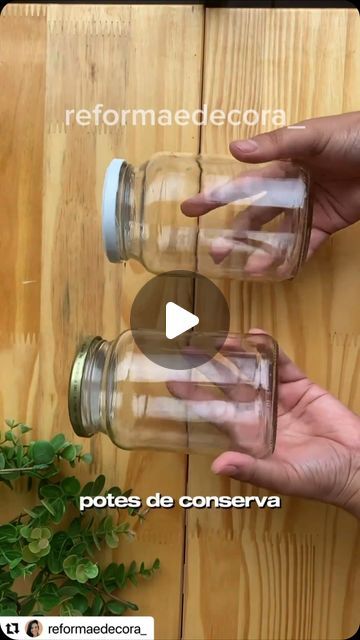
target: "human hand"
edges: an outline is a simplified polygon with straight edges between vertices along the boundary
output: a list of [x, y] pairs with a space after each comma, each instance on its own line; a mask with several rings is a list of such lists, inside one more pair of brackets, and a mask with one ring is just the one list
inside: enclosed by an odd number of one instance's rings
[[[224, 184], [186, 199], [180, 207], [186, 216], [200, 216], [229, 203], [250, 197], [254, 202], [234, 218], [232, 237], [218, 238], [210, 252], [216, 264], [223, 261], [236, 247], [245, 249], [246, 242], [248, 259], [244, 268], [244, 273], [256, 277], [275, 265], [277, 276], [283, 276], [282, 249], [277, 244], [292, 227], [292, 205], [286, 203], [291, 202], [301, 184], [295, 180], [293, 190], [289, 192], [286, 186], [296, 174], [298, 165], [304, 168], [309, 176], [313, 214], [312, 227], [307, 257], [311, 255], [328, 236], [360, 219], [360, 112], [310, 119], [297, 124], [306, 128], [290, 129], [286, 127], [256, 136], [249, 140], [233, 141], [229, 148], [235, 158], [249, 165], [273, 161], [268, 165], [255, 167], [253, 171], [246, 169], [235, 178]], [[277, 217], [278, 227], [271, 226], [274, 245], [268, 244], [267, 224]], [[256, 238], [259, 245], [256, 252], [251, 255], [252, 238]], [[263, 234], [256, 233], [263, 229]], [[265, 199], [260, 197], [265, 193]]]
[[308, 256], [309, 257], [328, 236], [360, 220], [360, 111], [333, 116], [309, 119], [296, 124], [305, 126], [305, 129], [291, 129], [285, 127], [266, 133], [258, 135], [251, 139], [235, 141], [230, 144], [230, 151], [238, 160], [248, 163], [260, 163], [275, 160], [291, 159], [309, 171], [313, 204], [313, 221]]
[[321, 500], [342, 507], [360, 518], [360, 418], [343, 405], [329, 393], [309, 380], [284, 353], [280, 352], [279, 356], [278, 417], [276, 451], [268, 458], [258, 459], [243, 453], [229, 451], [222, 454], [213, 462], [212, 469], [215, 473], [228, 476], [282, 493]]

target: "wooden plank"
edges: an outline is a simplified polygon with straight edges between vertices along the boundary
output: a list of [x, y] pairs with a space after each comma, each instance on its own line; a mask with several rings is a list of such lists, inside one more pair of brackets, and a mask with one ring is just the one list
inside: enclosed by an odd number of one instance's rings
[[[282, 509], [277, 511], [191, 510], [187, 515], [186, 579], [183, 636], [186, 640], [215, 639], [227, 640], [330, 639], [349, 637], [359, 625], [357, 595], [360, 586], [359, 525], [349, 514], [323, 504], [284, 497]], [[359, 109], [360, 99], [358, 83], [360, 57], [359, 16], [356, 10], [312, 10], [208, 9], [206, 16], [203, 91], [203, 102], [211, 109], [285, 109], [289, 123], [305, 118]], [[295, 281], [272, 285], [223, 283], [222, 287], [228, 298], [233, 328], [243, 332], [252, 326], [262, 327], [272, 333], [309, 376], [328, 388], [355, 411], [360, 411], [359, 362], [360, 309], [353, 296], [358, 287], [360, 272], [357, 256], [360, 224], [335, 236], [304, 268]], [[211, 459], [191, 456], [188, 489], [189, 495], [252, 495], [259, 493], [258, 489], [223, 478], [214, 477], [209, 470]], [[202, 152], [226, 154], [229, 141], [273, 128], [271, 122], [266, 125], [233, 127], [208, 125], [202, 133]], [[199, 298], [195, 307], [197, 315], [206, 314], [206, 306]]]
[[[45, 80], [46, 34], [46, 7], [22, 7], [10, 4], [1, 12], [0, 23], [0, 110], [2, 122], [0, 178], [1, 207], [0, 262], [0, 303], [2, 311], [0, 321], [0, 419], [15, 417], [22, 421], [32, 414], [35, 392], [38, 376], [38, 361], [40, 326], [41, 254], [42, 216], [42, 180]], [[1, 517], [6, 517], [14, 501], [3, 500]], [[17, 504], [23, 506], [20, 496]]]
[[[9, 16], [2, 26], [10, 65], [2, 93], [10, 113], [17, 112], [15, 127], [25, 134], [26, 126], [17, 124], [25, 117], [28, 125], [34, 122], [30, 137], [36, 152], [34, 165], [20, 135], [14, 137], [14, 159], [2, 186], [10, 195], [14, 185], [24, 191], [21, 202], [12, 195], [12, 210], [16, 217], [9, 230], [16, 252], [2, 252], [2, 267], [6, 277], [2, 303], [11, 298], [11, 307], [6, 317], [6, 336], [16, 332], [16, 348], [8, 341], [1, 355], [1, 376], [7, 379], [1, 398], [4, 415], [26, 420], [35, 427], [35, 437], [48, 437], [59, 431], [72, 435], [67, 415], [67, 388], [70, 365], [79, 341], [85, 335], [93, 333], [112, 339], [128, 326], [132, 298], [149, 277], [139, 264], [111, 265], [106, 259], [102, 248], [100, 214], [102, 181], [106, 166], [112, 157], [121, 156], [138, 165], [161, 149], [198, 151], [199, 131], [196, 126], [144, 127], [140, 126], [96, 127], [64, 126], [65, 109], [93, 108], [99, 102], [106, 108], [196, 109], [200, 103], [203, 12], [202, 7], [182, 6], [49, 6], [46, 13], [15, 5], [7, 9]], [[130, 561], [133, 557], [150, 562], [158, 555], [163, 567], [153, 581], [143, 583], [124, 594], [139, 603], [141, 614], [155, 616], [157, 638], [176, 639], [179, 635], [182, 588], [184, 530], [182, 509], [159, 510], [150, 513], [144, 525], [138, 527], [136, 544], [123, 543], [118, 551], [104, 555], [103, 560]], [[109, 483], [132, 488], [135, 494], [145, 497], [156, 491], [176, 497], [183, 494], [185, 487], [186, 458], [177, 454], [126, 453], [116, 449], [106, 437], [98, 437], [89, 444], [96, 460], [85, 478], [104, 471]], [[22, 302], [14, 298], [15, 282], [18, 277], [37, 280], [39, 289], [31, 297], [31, 321]], [[37, 265], [35, 274], [23, 271], [25, 261]], [[36, 340], [25, 338], [28, 331], [36, 334]], [[27, 198], [30, 185], [37, 195]], [[11, 138], [10, 131], [6, 136], [8, 149]], [[163, 601], [171, 602], [173, 606], [163, 607]], [[27, 201], [25, 217], [23, 209], [24, 197]]]

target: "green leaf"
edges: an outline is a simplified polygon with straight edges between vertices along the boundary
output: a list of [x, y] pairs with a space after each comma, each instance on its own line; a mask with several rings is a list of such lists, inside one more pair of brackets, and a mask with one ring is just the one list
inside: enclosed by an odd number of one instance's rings
[[41, 486], [39, 490], [39, 493], [41, 497], [46, 498], [56, 498], [62, 496], [62, 492], [61, 488], [57, 485], [51, 484], [46, 484], [42, 486]]
[[113, 532], [109, 532], [111, 533], [106, 533], [105, 538], [106, 543], [110, 549], [111, 548], [114, 549], [118, 547], [119, 542], [119, 538], [117, 534]]
[[32, 430], [30, 427], [25, 424], [23, 424], [19, 425], [19, 426], [21, 434], [24, 434]]
[[92, 539], [96, 548], [100, 551], [101, 551], [101, 547], [97, 536], [95, 532], [92, 532]]
[[5, 467], [5, 457], [4, 457], [3, 453], [0, 452], [0, 470], [3, 470]]
[[17, 541], [19, 537], [19, 535], [17, 529], [14, 525], [10, 524], [7, 524], [0, 526], [0, 540], [6, 540], [6, 542], [12, 543]]
[[70, 604], [74, 609], [78, 611], [82, 614], [84, 614], [84, 613], [88, 607], [88, 601], [86, 597], [80, 594], [77, 594], [71, 599]]
[[34, 605], [35, 607], [36, 602], [35, 598], [31, 598], [29, 600], [24, 602], [20, 609], [20, 615], [23, 616], [28, 616], [32, 612]]
[[50, 441], [51, 444], [54, 449], [55, 452], [58, 453], [64, 445], [66, 443], [66, 439], [64, 435], [62, 434], [56, 434]]
[[107, 494], [111, 494], [115, 497], [118, 497], [123, 495], [121, 490], [119, 487], [115, 486], [112, 486], [107, 492]]
[[34, 592], [39, 588], [42, 583], [44, 579], [45, 575], [44, 571], [43, 570], [39, 572], [33, 581], [31, 588], [31, 592], [33, 593]]
[[43, 550], [48, 548], [49, 546], [49, 541], [47, 538], [43, 538], [37, 542], [39, 550]]
[[18, 467], [22, 466], [23, 456], [23, 454], [24, 450], [22, 445], [20, 444], [19, 443], [16, 447], [16, 462]]
[[139, 607], [134, 603], [130, 601], [124, 601], [124, 605], [125, 603], [127, 607], [128, 608], [134, 611], [138, 611], [139, 609]]
[[26, 577], [27, 573], [24, 566], [19, 564], [16, 565], [11, 571], [11, 576], [15, 579], [19, 578], [19, 577], [23, 578]]
[[66, 575], [72, 580], [76, 580], [77, 561], [77, 557], [75, 556], [70, 556], [64, 560], [63, 563], [63, 571], [64, 569]]
[[54, 499], [45, 499], [41, 501], [43, 505], [49, 512], [52, 516], [55, 524], [59, 524], [64, 516], [66, 510], [66, 506], [61, 498]]
[[81, 456], [81, 460], [86, 463], [91, 464], [93, 462], [93, 458], [92, 454], [88, 453], [86, 453]]
[[89, 560], [85, 566], [85, 572], [88, 578], [91, 579], [96, 578], [99, 572], [99, 570], [98, 566], [90, 561]]
[[62, 499], [59, 498], [54, 501], [53, 505], [52, 505], [55, 511], [55, 514], [53, 519], [55, 524], [59, 524], [65, 514], [66, 510], [66, 506]]
[[59, 597], [62, 599], [74, 596], [78, 594], [79, 592], [79, 587], [77, 586], [66, 585], [64, 586], [60, 586], [59, 589]]
[[100, 495], [105, 485], [106, 480], [104, 475], [99, 475], [94, 482], [92, 496], [96, 496]]
[[119, 588], [121, 588], [124, 586], [126, 579], [126, 574], [125, 567], [123, 563], [122, 563], [117, 567], [116, 576], [116, 581]]
[[11, 443], [16, 443], [17, 440], [16, 437], [12, 431], [10, 430], [5, 433], [5, 440], [8, 441], [13, 442]]
[[118, 601], [113, 600], [108, 602], [107, 603], [107, 610], [115, 615], [121, 615], [127, 610], [127, 606], [123, 603]]
[[76, 566], [77, 562], [78, 559], [76, 555], [70, 555], [64, 560], [63, 565], [64, 570], [71, 567]]
[[29, 543], [28, 548], [32, 554], [36, 555], [40, 552], [41, 548], [39, 545], [40, 541], [34, 541]]
[[18, 426], [18, 424], [15, 420], [11, 419], [6, 419], [5, 422], [6, 425], [12, 429]]
[[106, 582], [112, 579], [115, 579], [117, 575], [118, 567], [117, 563], [113, 562], [112, 561], [106, 568], [103, 572], [103, 578], [105, 582]]
[[104, 604], [104, 602], [100, 595], [96, 595], [92, 604], [91, 609], [91, 615], [94, 616], [99, 616], [101, 615]]
[[61, 483], [61, 486], [63, 491], [66, 495], [73, 496], [78, 495], [80, 491], [81, 487], [80, 483], [77, 478], [73, 477], [67, 477], [69, 478], [65, 478]]
[[58, 556], [59, 555], [51, 550], [47, 557], [47, 565], [49, 570], [52, 574], [57, 575], [61, 573], [63, 569], [62, 562], [63, 562], [63, 558]]
[[39, 440], [40, 441], [35, 441], [31, 449], [31, 456], [35, 464], [51, 464], [55, 456], [55, 451], [52, 445], [48, 442]]
[[75, 537], [81, 534], [82, 530], [82, 522], [81, 517], [77, 517], [72, 520], [68, 529], [68, 533], [70, 537]]
[[17, 558], [16, 558], [9, 563], [9, 569], [12, 570], [17, 566], [20, 565], [18, 564], [22, 561], [22, 557], [21, 555]]
[[133, 561], [132, 561], [127, 572], [127, 576], [129, 577], [131, 575], [136, 573], [137, 569], [137, 564], [135, 560]]
[[70, 444], [61, 452], [61, 457], [66, 460], [70, 462], [75, 460], [76, 458], [76, 449], [74, 445]]
[[106, 516], [103, 522], [103, 528], [106, 533], [110, 533], [112, 532], [114, 528], [114, 524], [113, 520], [111, 516]]
[[24, 526], [20, 528], [20, 534], [23, 538], [27, 540], [31, 539], [32, 530], [30, 526]]
[[75, 545], [71, 550], [71, 553], [75, 555], [79, 558], [81, 558], [86, 550], [86, 543], [84, 542], [80, 542], [80, 543]]
[[75, 575], [76, 580], [82, 584], [86, 583], [87, 582], [89, 578], [86, 572], [83, 564], [79, 564], [76, 568]]
[[88, 586], [84, 585], [76, 584], [70, 581], [68, 581], [64, 585], [60, 587], [61, 597], [64, 595], [72, 596], [76, 595], [80, 593], [86, 597], [89, 595], [89, 590]]
[[47, 612], [54, 608], [59, 604], [59, 600], [58, 596], [45, 594], [45, 595], [40, 594], [38, 597], [38, 600], [41, 605], [46, 612]]
[[16, 616], [17, 614], [17, 609], [15, 604], [14, 607], [6, 605], [5, 603], [5, 606], [1, 606], [0, 612], [0, 616]]
[[12, 560], [18, 557], [19, 553], [18, 554], [18, 549], [14, 549], [12, 544], [8, 544], [3, 541], [1, 544], [0, 549], [0, 563], [2, 564], [6, 564]]
[[13, 582], [13, 580], [9, 573], [9, 572], [2, 570], [0, 573], [0, 591], [2, 592], [6, 589], [12, 586]]
[[53, 506], [53, 502], [49, 499], [45, 499], [41, 501], [42, 504], [54, 518], [55, 515], [55, 510]]
[[38, 561], [38, 556], [30, 551], [29, 546], [27, 546], [23, 548], [22, 553], [23, 560], [28, 563], [33, 563]]
[[84, 485], [84, 486], [81, 490], [80, 496], [92, 496], [93, 494], [93, 488], [94, 484], [93, 482], [89, 482]]

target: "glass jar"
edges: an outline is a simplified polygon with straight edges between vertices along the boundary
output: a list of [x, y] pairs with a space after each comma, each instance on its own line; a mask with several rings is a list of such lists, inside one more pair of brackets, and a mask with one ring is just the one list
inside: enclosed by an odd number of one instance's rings
[[149, 271], [157, 274], [175, 270], [194, 271], [211, 278], [221, 278], [261, 280], [282, 280], [294, 277], [307, 255], [311, 223], [311, 208], [309, 204], [307, 175], [301, 167], [289, 161], [252, 165], [241, 163], [230, 157], [211, 157], [177, 153], [158, 153], [138, 168], [134, 167], [125, 160], [113, 159], [107, 170], [103, 190], [103, 234], [106, 253], [111, 262], [119, 262], [133, 258], [141, 262]]
[[[107, 434], [115, 444], [123, 449], [151, 449], [193, 453], [216, 453], [226, 450], [240, 450], [257, 457], [266, 456], [273, 451], [275, 443], [277, 407], [276, 396], [277, 344], [267, 334], [227, 335], [225, 342], [220, 334], [191, 334], [186, 337], [187, 345], [177, 352], [170, 343], [167, 347], [157, 331], [148, 331], [145, 337], [152, 354], [161, 349], [164, 361], [175, 367], [162, 366], [147, 357], [138, 348], [132, 332], [127, 329], [115, 341], [109, 342], [99, 337], [89, 338], [78, 351], [73, 364], [69, 384], [69, 415], [74, 430], [78, 436], [88, 437], [100, 432]], [[199, 348], [200, 344], [216, 344], [219, 340], [222, 345], [211, 360], [203, 359], [205, 351]], [[185, 358], [187, 368], [177, 361]], [[140, 340], [144, 344], [144, 334]]]

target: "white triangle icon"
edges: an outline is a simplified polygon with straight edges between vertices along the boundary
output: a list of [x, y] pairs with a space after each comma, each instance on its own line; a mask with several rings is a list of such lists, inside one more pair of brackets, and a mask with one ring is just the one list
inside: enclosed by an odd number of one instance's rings
[[166, 337], [169, 339], [173, 339], [195, 326], [199, 323], [199, 317], [189, 312], [177, 304], [169, 301], [166, 305]]

